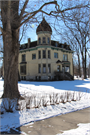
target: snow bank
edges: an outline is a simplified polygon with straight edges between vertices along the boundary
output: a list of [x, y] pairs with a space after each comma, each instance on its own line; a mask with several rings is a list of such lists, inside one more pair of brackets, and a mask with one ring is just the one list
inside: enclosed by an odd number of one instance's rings
[[79, 127], [77, 129], [67, 130], [69, 131], [64, 131], [64, 133], [60, 134], [56, 134], [59, 135], [90, 135], [90, 123], [86, 124], [78, 124]]
[[[25, 109], [21, 111], [14, 111], [14, 113], [8, 113], [6, 112], [5, 114], [1, 115], [1, 120], [0, 127], [1, 131], [9, 131], [11, 127], [12, 128], [15, 128], [25, 124], [27, 124], [30, 122], [32, 122], [45, 119], [51, 117], [59, 115], [64, 114], [75, 111], [89, 107], [90, 107], [90, 86], [89, 88], [90, 83], [90, 79], [85, 79], [87, 80], [80, 80], [70, 81], [66, 81], [48, 82], [30, 82], [22, 81], [18, 83], [20, 93], [23, 97], [23, 95], [29, 96], [33, 94], [43, 95], [53, 93], [62, 93], [62, 94], [66, 92], [67, 91], [81, 91], [81, 100], [79, 101], [73, 102], [75, 101], [68, 102], [64, 104], [62, 103], [54, 105], [50, 105], [46, 107], [35, 108], [31, 109]], [[0, 97], [2, 96], [3, 90], [3, 80], [0, 80]], [[2, 101], [0, 98], [0, 103], [2, 103]]]

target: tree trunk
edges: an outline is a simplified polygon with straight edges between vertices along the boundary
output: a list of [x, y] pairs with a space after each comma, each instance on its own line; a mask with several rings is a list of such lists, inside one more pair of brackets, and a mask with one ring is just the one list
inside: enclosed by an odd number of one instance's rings
[[85, 63], [84, 61], [85, 65], [85, 69], [83, 70], [85, 70], [84, 73], [84, 79], [88, 78], [86, 76], [86, 45], [85, 47]]
[[78, 53], [78, 73], [81, 78], [81, 72], [80, 61], [80, 57]]
[[3, 29], [4, 31], [3, 36], [4, 52], [4, 92], [2, 97], [7, 98], [13, 99], [15, 98], [19, 98], [20, 96], [18, 89], [18, 61], [19, 47], [18, 43], [19, 37], [19, 32], [18, 27], [20, 23], [18, 17], [18, 13], [19, 1], [13, 1], [10, 0], [6, 1], [1, 1], [1, 11], [2, 11], [1, 13]]
[[82, 62], [83, 74], [85, 80], [86, 78], [86, 47], [85, 50], [85, 57], [82, 52]]
[[18, 38], [19, 32], [17, 31], [12, 31], [12, 33], [11, 31], [12, 35], [9, 33], [6, 34], [6, 36], [4, 36], [4, 93], [3, 97], [5, 98], [9, 98], [11, 99], [15, 98], [19, 98], [20, 95], [18, 89], [18, 57], [19, 51]]
[[82, 55], [82, 64], [83, 74], [83, 78], [85, 74], [85, 66], [84, 61], [85, 63], [84, 58]]
[[21, 81], [19, 71], [18, 72], [18, 81]]

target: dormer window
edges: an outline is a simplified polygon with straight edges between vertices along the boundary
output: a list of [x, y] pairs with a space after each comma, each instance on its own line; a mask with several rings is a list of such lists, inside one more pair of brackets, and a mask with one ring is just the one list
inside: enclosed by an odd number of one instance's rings
[[46, 41], [46, 38], [44, 36], [43, 38], [43, 42], [45, 45]]
[[50, 44], [50, 38], [48, 36], [47, 41], [47, 43]]
[[41, 44], [41, 38], [39, 38], [39, 44]]
[[58, 43], [56, 41], [55, 46], [58, 47]]
[[63, 49], [63, 44], [62, 47]]
[[66, 46], [67, 51], [68, 50], [68, 46]]
[[27, 48], [26, 47], [25, 43], [23, 46], [23, 49]]

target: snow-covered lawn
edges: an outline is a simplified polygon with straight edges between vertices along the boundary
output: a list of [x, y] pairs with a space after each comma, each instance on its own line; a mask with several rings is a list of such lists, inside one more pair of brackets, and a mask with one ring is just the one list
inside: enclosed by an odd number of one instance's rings
[[[83, 80], [66, 81], [62, 81], [46, 82], [36, 82], [22, 81], [18, 83], [19, 90], [21, 95], [29, 96], [34, 95], [38, 95], [38, 97], [46, 95], [50, 95], [52, 93], [65, 94], [65, 92], [70, 91], [68, 92], [74, 93], [80, 95], [77, 93], [80, 93], [81, 97], [80, 101], [75, 101], [67, 102], [64, 104], [62, 103], [53, 105], [49, 105], [45, 107], [41, 106], [41, 107], [34, 109], [36, 108], [29, 109], [25, 109], [18, 111], [14, 111], [13, 113], [9, 113], [5, 112], [2, 116], [1, 114], [1, 123], [0, 127], [1, 131], [9, 131], [10, 128], [15, 128], [30, 122], [32, 121], [36, 121], [40, 120], [54, 116], [55, 116], [71, 112], [85, 108], [90, 107], [90, 77], [89, 79]], [[4, 82], [1, 78], [0, 80], [0, 98], [3, 93], [3, 84]], [[86, 129], [86, 125], [78, 125], [80, 126], [77, 130], [76, 132], [78, 132], [78, 130], [82, 130], [82, 127]], [[2, 101], [3, 100], [0, 100], [0, 104]], [[85, 129], [85, 134], [86, 132], [86, 130]], [[89, 132], [90, 134], [90, 129]], [[68, 133], [64, 134], [65, 135]], [[90, 125], [89, 123], [88, 125]], [[70, 132], [72, 132], [71, 130]], [[87, 129], [88, 131], [88, 128]]]

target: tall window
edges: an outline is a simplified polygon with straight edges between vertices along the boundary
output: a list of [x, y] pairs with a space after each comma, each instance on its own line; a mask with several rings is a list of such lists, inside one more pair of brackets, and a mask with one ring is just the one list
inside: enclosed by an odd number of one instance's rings
[[24, 53], [22, 56], [22, 62], [25, 62], [26, 60], [26, 55]]
[[39, 36], [39, 44], [41, 44], [41, 38]]
[[43, 37], [43, 43], [46, 43], [46, 39], [47, 38]]
[[67, 54], [63, 54], [63, 61], [68, 61], [68, 55]]
[[32, 54], [32, 59], [36, 59], [36, 54]]
[[47, 41], [47, 43], [50, 44], [50, 38], [48, 36]]
[[58, 58], [58, 53], [54, 53], [54, 58]]
[[20, 73], [22, 74], [26, 74], [26, 65], [21, 65], [20, 68]]
[[50, 60], [50, 50], [48, 50], [48, 57]]
[[38, 73], [41, 73], [41, 64], [39, 64], [38, 67]]
[[38, 59], [41, 59], [41, 51], [38, 51]]
[[52, 65], [48, 64], [48, 73], [51, 73], [51, 66]]
[[46, 58], [46, 50], [43, 50], [43, 58]]
[[43, 64], [43, 73], [46, 73], [46, 64]]

